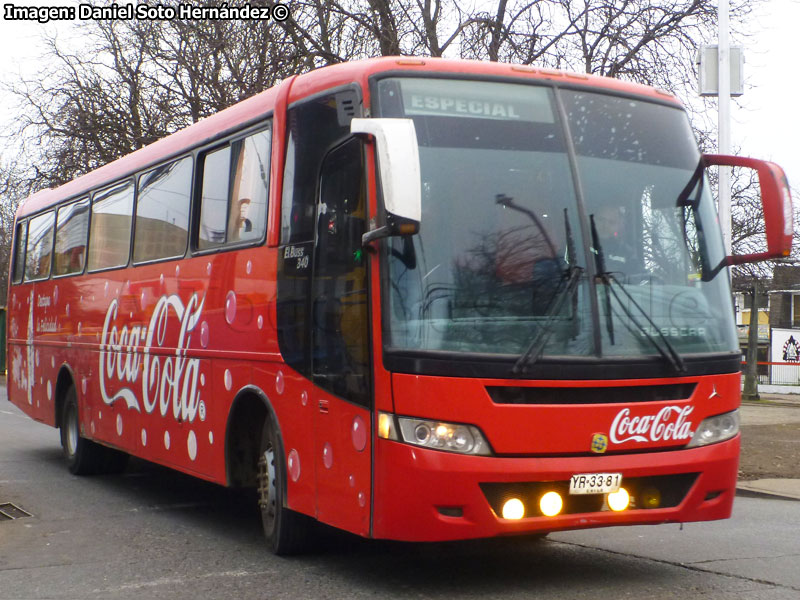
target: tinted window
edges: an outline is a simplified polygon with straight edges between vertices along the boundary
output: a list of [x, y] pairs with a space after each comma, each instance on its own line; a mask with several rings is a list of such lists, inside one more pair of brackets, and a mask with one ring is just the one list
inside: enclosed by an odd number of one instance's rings
[[361, 144], [356, 140], [351, 140], [328, 155], [323, 164], [320, 177], [320, 196], [317, 211], [316, 244], [314, 258], [314, 276], [312, 300], [313, 346], [312, 358], [314, 382], [339, 396], [368, 406], [370, 389], [369, 330], [366, 260], [361, 250], [361, 237], [365, 230], [366, 206], [363, 177]]
[[265, 235], [268, 196], [270, 131], [263, 131], [236, 142], [232, 146], [232, 163], [233, 181], [231, 191], [231, 201], [229, 213], [227, 237], [227, 242], [246, 241], [253, 241], [261, 239]]
[[225, 242], [229, 180], [230, 158], [230, 147], [226, 147], [220, 150], [208, 154], [204, 157], [203, 166], [203, 177], [198, 248], [205, 249], [219, 245]]
[[[312, 269], [311, 258], [314, 253], [314, 230], [319, 176], [323, 161], [328, 152], [350, 136], [350, 119], [361, 115], [358, 97], [353, 89], [308, 101], [291, 109], [288, 114], [290, 132], [284, 173], [281, 218], [281, 243], [283, 247], [279, 253], [277, 313], [278, 340], [282, 355], [288, 364], [304, 375], [311, 376], [311, 275]], [[328, 310], [317, 303], [313, 310]]]
[[262, 240], [266, 230], [269, 177], [270, 143], [271, 131], [261, 131], [245, 138], [234, 141], [228, 146], [206, 154], [203, 158], [203, 174], [198, 242], [198, 248], [202, 250], [225, 244]]
[[152, 170], [139, 177], [139, 189], [137, 201], [134, 249], [134, 263], [181, 256], [185, 253], [188, 236], [189, 211], [192, 179], [192, 160], [190, 156]]
[[289, 124], [288, 129], [290, 133], [285, 164], [281, 217], [281, 244], [296, 243], [313, 239], [313, 232], [318, 175], [323, 158], [332, 148], [350, 135], [350, 119], [361, 114], [357, 95], [352, 89], [309, 101], [291, 109], [288, 113]]
[[88, 233], [88, 226], [89, 200], [87, 198], [78, 202], [63, 206], [58, 211], [56, 230], [54, 275], [63, 275], [82, 272], [85, 264], [86, 248]]
[[28, 234], [25, 264], [25, 280], [35, 280], [47, 278], [50, 273], [53, 245], [54, 212], [50, 211], [30, 220]]
[[13, 273], [13, 282], [18, 283], [22, 281], [24, 270], [24, 259], [27, 240], [27, 221], [24, 221], [17, 224], [15, 239], [15, 247]]
[[89, 270], [95, 270], [120, 266], [127, 264], [129, 255], [134, 189], [133, 182], [129, 180], [120, 185], [106, 189], [96, 193], [93, 198], [88, 264]]

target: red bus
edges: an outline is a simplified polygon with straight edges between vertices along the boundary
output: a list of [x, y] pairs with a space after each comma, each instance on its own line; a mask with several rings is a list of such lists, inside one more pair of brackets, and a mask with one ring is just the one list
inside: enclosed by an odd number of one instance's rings
[[[740, 361], [728, 273], [729, 264], [789, 255], [792, 235], [791, 204], [784, 173], [770, 162], [699, 154], [685, 111], [670, 93], [615, 80], [503, 64], [427, 59], [385, 58], [328, 67], [286, 80], [279, 85], [56, 189], [42, 191], [25, 200], [17, 213], [9, 298], [9, 399], [36, 420], [58, 428], [69, 468], [75, 475], [120, 470], [131, 454], [219, 484], [256, 488], [268, 544], [278, 554], [299, 550], [314, 519], [365, 537], [415, 541], [447, 540], [604, 526], [722, 519], [731, 515], [739, 453]], [[710, 165], [740, 165], [758, 170], [768, 245], [759, 255], [727, 257], [704, 170]]]

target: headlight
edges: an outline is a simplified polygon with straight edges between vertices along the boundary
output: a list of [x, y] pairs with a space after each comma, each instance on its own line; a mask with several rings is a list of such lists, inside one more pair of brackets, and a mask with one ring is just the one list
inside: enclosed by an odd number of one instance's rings
[[696, 430], [687, 448], [703, 446], [724, 441], [734, 437], [739, 432], [740, 426], [740, 417], [738, 409], [734, 411], [708, 418], [702, 421]]
[[[405, 417], [396, 417], [387, 413], [380, 413], [378, 418], [379, 426], [379, 437], [396, 440], [423, 447], [465, 454], [480, 455], [490, 455], [491, 451], [488, 444], [477, 427], [470, 425], [450, 423]], [[400, 436], [394, 426], [395, 418], [398, 425]]]

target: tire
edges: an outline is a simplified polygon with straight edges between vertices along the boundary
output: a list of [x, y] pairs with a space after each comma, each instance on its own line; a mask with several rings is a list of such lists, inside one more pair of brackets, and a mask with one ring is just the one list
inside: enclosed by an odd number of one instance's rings
[[80, 421], [76, 390], [72, 384], [66, 393], [60, 421], [60, 433], [62, 449], [70, 472], [75, 475], [89, 475], [103, 473], [114, 473], [122, 471], [126, 466], [128, 458], [127, 454], [118, 450], [104, 447], [83, 437], [80, 432]]
[[309, 518], [284, 507], [286, 484], [286, 463], [280, 438], [272, 420], [268, 419], [263, 428], [257, 467], [258, 501], [261, 513], [263, 530], [270, 550], [277, 555], [289, 555], [301, 553], [307, 549], [312, 533], [313, 521]]
[[125, 452], [115, 449], [95, 444], [100, 453], [100, 460], [98, 468], [96, 472], [102, 474], [117, 474], [123, 472], [127, 466], [130, 455]]

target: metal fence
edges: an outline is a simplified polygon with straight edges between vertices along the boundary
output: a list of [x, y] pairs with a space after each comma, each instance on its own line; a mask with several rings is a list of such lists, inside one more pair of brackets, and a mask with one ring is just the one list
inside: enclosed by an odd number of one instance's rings
[[[800, 386], [800, 362], [766, 362], [758, 361], [757, 366], [758, 380], [760, 384], [774, 385]], [[743, 372], [747, 362], [743, 361], [742, 366]]]

